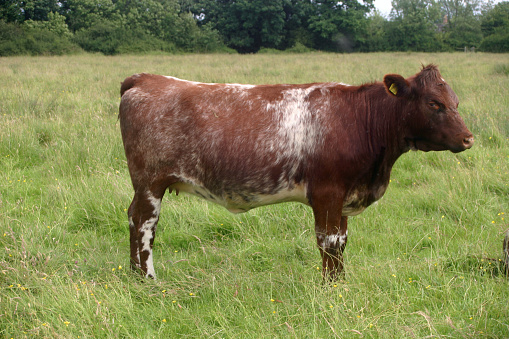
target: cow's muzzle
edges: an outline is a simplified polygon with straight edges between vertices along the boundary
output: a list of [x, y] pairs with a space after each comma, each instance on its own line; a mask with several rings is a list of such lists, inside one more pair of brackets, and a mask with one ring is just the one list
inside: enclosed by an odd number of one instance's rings
[[469, 136], [464, 138], [463, 141], [463, 145], [465, 149], [468, 149], [472, 147], [474, 143], [474, 139], [473, 135], [471, 135]]
[[451, 146], [450, 151], [454, 153], [458, 153], [466, 150], [471, 148], [473, 146], [474, 142], [474, 138], [472, 134], [469, 134], [461, 139], [460, 138], [461, 142], [458, 142], [458, 143], [456, 147], [452, 147]]

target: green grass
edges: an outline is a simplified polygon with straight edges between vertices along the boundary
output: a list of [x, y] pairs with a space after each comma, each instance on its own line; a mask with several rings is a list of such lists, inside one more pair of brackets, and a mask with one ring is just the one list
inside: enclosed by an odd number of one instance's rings
[[[489, 338], [509, 337], [509, 280], [501, 273], [503, 231], [509, 227], [509, 79], [506, 70], [507, 54], [331, 54], [315, 53], [294, 55], [206, 55], [107, 57], [96, 55], [0, 58], [0, 337], [74, 338], [121, 337], [145, 338], [208, 337], [273, 338], [277, 337], [318, 338], [484, 337]], [[311, 208], [289, 203], [256, 209], [245, 214], [233, 215], [220, 207], [185, 195], [166, 195], [155, 244], [156, 281], [142, 279], [128, 270], [129, 243], [126, 210], [133, 195], [122, 146], [117, 116], [120, 81], [135, 72], [150, 72], [209, 82], [266, 83], [298, 83], [332, 80], [355, 84], [380, 79], [388, 72], [409, 76], [419, 71], [420, 64], [436, 63], [460, 98], [460, 112], [477, 139], [474, 148], [460, 154], [412, 152], [403, 156], [393, 168], [392, 182], [384, 198], [359, 216], [350, 218], [345, 275], [335, 286], [322, 285]]]

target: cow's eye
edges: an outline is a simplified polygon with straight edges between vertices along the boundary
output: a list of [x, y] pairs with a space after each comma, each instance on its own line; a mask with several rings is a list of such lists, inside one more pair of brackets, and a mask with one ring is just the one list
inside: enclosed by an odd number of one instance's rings
[[439, 104], [434, 101], [432, 101], [428, 103], [429, 107], [435, 110], [439, 110], [440, 108]]

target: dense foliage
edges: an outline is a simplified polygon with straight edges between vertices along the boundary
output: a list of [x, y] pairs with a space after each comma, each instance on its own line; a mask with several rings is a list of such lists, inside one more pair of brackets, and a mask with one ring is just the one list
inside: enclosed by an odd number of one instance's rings
[[485, 50], [496, 52], [505, 52], [509, 51], [509, 2], [503, 2], [498, 4], [495, 8], [484, 16], [481, 23], [481, 27], [484, 37], [480, 46]]
[[393, 9], [388, 17], [384, 17], [374, 9], [373, 0], [240, 0], [33, 0], [23, 1], [5, 0], [0, 3], [0, 55], [31, 54], [64, 54], [82, 50], [107, 54], [161, 52], [199, 52], [236, 51], [242, 53], [252, 53], [269, 49], [303, 51], [311, 49], [340, 52], [363, 51], [449, 51], [477, 48], [493, 52], [509, 52], [509, 1], [493, 5], [491, 0], [392, 0]]

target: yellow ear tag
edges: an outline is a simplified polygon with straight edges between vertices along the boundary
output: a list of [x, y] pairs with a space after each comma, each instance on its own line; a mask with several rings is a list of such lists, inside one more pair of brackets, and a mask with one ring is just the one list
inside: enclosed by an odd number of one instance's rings
[[396, 83], [392, 83], [390, 87], [389, 86], [389, 91], [395, 95], [397, 95], [398, 89], [396, 85], [394, 84]]

